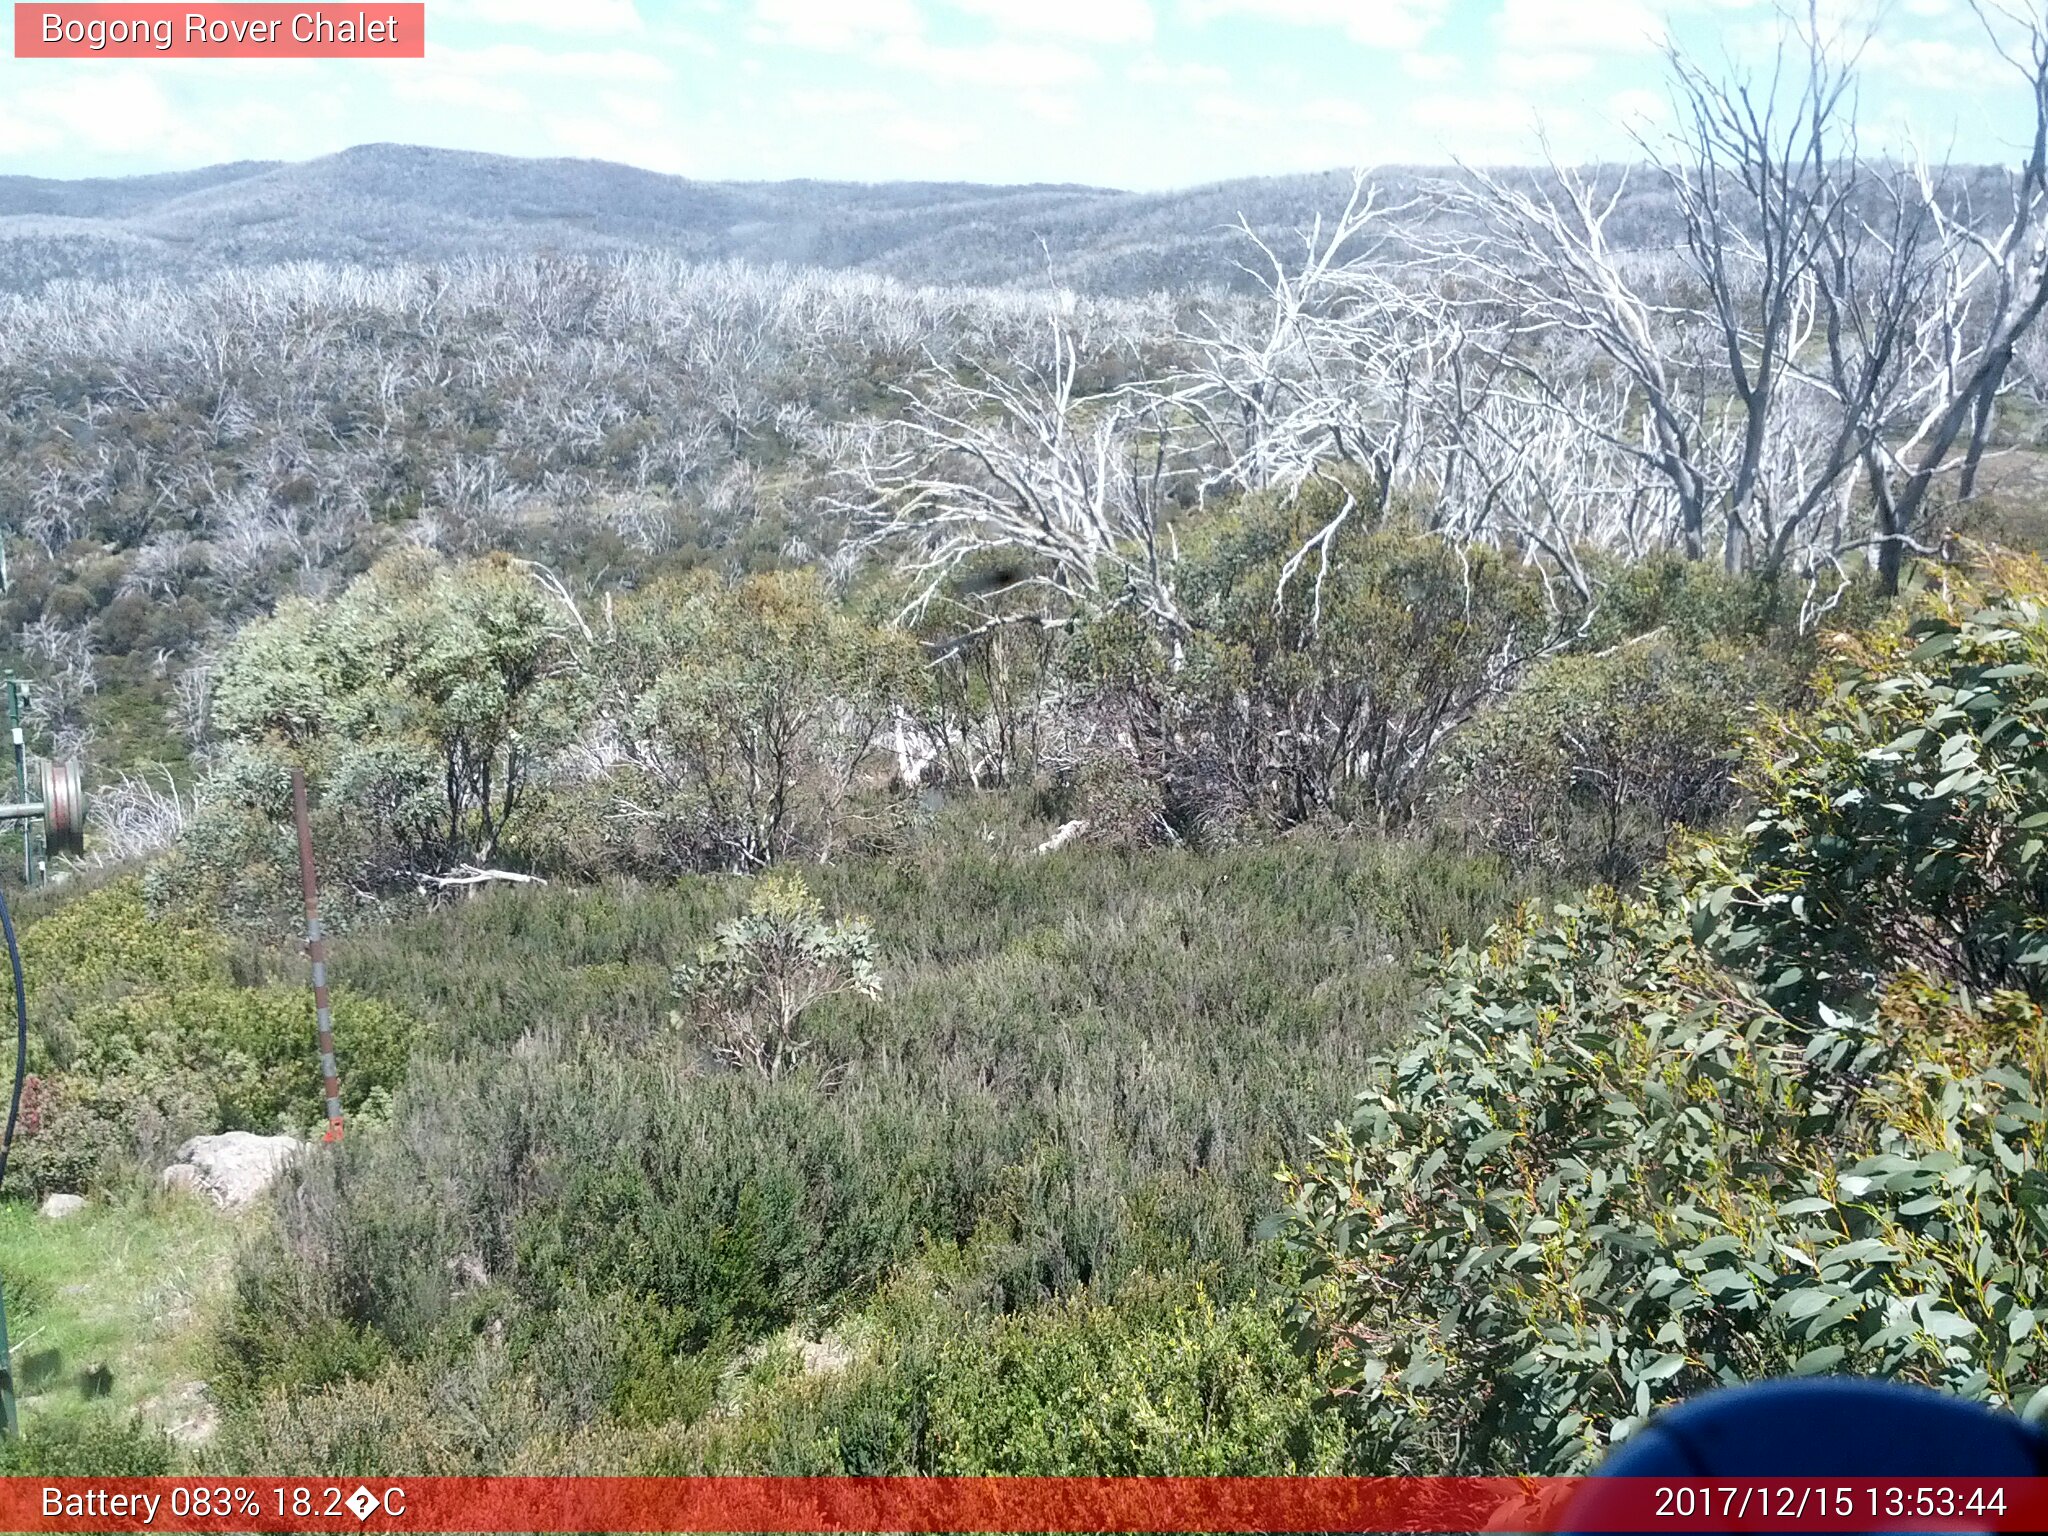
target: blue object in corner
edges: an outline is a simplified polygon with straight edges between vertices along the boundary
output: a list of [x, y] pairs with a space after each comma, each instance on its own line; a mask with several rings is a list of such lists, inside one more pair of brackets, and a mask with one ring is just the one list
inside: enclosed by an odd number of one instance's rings
[[[2011, 1414], [1918, 1387], [1849, 1378], [1818, 1378], [1769, 1382], [1712, 1392], [1658, 1416], [1614, 1451], [1564, 1514], [1564, 1531], [1600, 1500], [1599, 1479], [1736, 1477], [1859, 1478], [2040, 1477], [2048, 1474], [2048, 1439]], [[1690, 1522], [1685, 1529], [1697, 1536], [1701, 1526]]]
[[2013, 1415], [1923, 1388], [1851, 1378], [1817, 1378], [1769, 1382], [1708, 1393], [1661, 1415], [1616, 1449], [1598, 1471], [1600, 1476], [1928, 1477], [2048, 1475], [2048, 1441]]

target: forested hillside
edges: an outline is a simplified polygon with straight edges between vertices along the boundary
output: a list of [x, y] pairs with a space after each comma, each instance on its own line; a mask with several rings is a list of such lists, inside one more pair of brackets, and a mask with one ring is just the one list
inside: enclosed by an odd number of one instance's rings
[[[1343, 202], [1350, 178], [1340, 173], [1258, 178], [1155, 194], [1072, 186], [701, 182], [600, 161], [532, 160], [400, 145], [366, 145], [306, 163], [245, 162], [165, 175], [72, 182], [0, 177], [0, 291], [31, 292], [59, 279], [198, 278], [227, 267], [314, 261], [377, 266], [548, 255], [575, 257], [653, 254], [694, 262], [738, 261], [864, 272], [918, 284], [1042, 287], [1048, 279], [1088, 292], [1126, 296], [1247, 286], [1241, 223], [1269, 239], [1285, 237]], [[1624, 187], [1619, 166], [1598, 173], [1626, 205], [1613, 228], [1626, 243], [1647, 247], [1672, 238], [1674, 208], [1653, 185]], [[1374, 174], [1392, 202], [1403, 201], [1438, 172], [1388, 167]], [[1444, 212], [1417, 202], [1410, 213], [1422, 223]]]
[[[919, 281], [668, 244], [675, 230], [797, 194], [633, 184], [569, 247], [476, 255], [431, 243], [472, 215], [553, 229], [588, 173], [416, 161], [428, 244], [102, 282], [53, 281], [0, 301], [0, 484], [11, 661], [34, 677], [36, 744], [85, 758], [94, 804], [89, 851], [24, 905], [37, 1069], [9, 1193], [89, 1197], [75, 1227], [0, 1222], [7, 1278], [129, 1241], [191, 1266], [173, 1308], [101, 1281], [96, 1367], [42, 1372], [15, 1465], [116, 1471], [1281, 1473], [1578, 1469], [1678, 1396], [1758, 1374], [1854, 1369], [2042, 1412], [2041, 1130], [2048, 1071], [2041, 698], [2048, 574], [2035, 560], [2048, 298], [2048, 31], [2024, 39], [2013, 97], [2033, 157], [1994, 179], [1860, 156], [1851, 63], [1796, 29], [1770, 112], [1678, 59], [1682, 133], [1630, 177], [1571, 169], [1344, 180], [1318, 211], [1248, 205], [1242, 286], [1158, 286], [949, 267], [924, 244], [935, 205], [1090, 221], [1126, 203], [1081, 189], [803, 189], [854, 211], [806, 261], [914, 267]], [[312, 231], [363, 165], [230, 167], [148, 187], [5, 188], [21, 216], [149, 227], [233, 206]], [[291, 797], [309, 786], [348, 1133], [321, 1145]], [[261, 1201], [206, 1220], [161, 1174], [187, 1138], [233, 1130], [307, 1138]], [[1187, 266], [1139, 214], [1130, 247]]]
[[54, 279], [201, 275], [222, 267], [313, 260], [344, 264], [483, 259], [546, 253], [567, 256], [658, 254], [691, 261], [739, 260], [861, 270], [918, 282], [985, 285], [1044, 282], [1049, 258], [1059, 281], [1127, 295], [1164, 287], [1228, 286], [1240, 277], [1231, 230], [1243, 215], [1265, 230], [1293, 229], [1329, 201], [1343, 177], [1286, 177], [1160, 195], [1066, 186], [699, 182], [599, 161], [541, 161], [394, 145], [371, 145], [303, 164], [244, 163], [170, 175], [74, 182], [0, 177], [0, 289], [31, 291]]

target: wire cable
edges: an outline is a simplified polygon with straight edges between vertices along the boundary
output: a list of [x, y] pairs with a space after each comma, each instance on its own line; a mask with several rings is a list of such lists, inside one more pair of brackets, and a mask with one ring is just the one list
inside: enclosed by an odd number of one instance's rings
[[[4, 934], [12, 974], [17, 1020], [17, 1043], [15, 1076], [4, 1133], [0, 1137], [0, 1183], [4, 1183], [6, 1167], [17, 1126], [27, 1067], [28, 1034], [24, 969], [4, 887], [0, 887], [0, 934]], [[8, 1338], [4, 1299], [0, 1297], [0, 1436], [10, 1443], [19, 1438], [18, 1411], [12, 1362], [12, 1347]]]
[[17, 1127], [27, 1068], [28, 1034], [24, 971], [16, 935], [4, 889], [0, 886], [0, 934], [3, 934], [11, 968], [17, 1024], [17, 1045], [14, 1080], [4, 1134], [0, 1139], [0, 1185], [4, 1185], [6, 1167]]

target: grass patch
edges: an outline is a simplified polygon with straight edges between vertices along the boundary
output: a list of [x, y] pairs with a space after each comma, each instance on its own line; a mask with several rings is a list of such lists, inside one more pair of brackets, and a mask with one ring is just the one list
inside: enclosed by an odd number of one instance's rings
[[237, 1223], [202, 1200], [133, 1199], [117, 1203], [94, 1202], [75, 1217], [48, 1221], [23, 1202], [0, 1205], [0, 1271], [7, 1279], [10, 1333], [25, 1439], [86, 1420], [142, 1416], [167, 1428], [201, 1408], [191, 1386], [206, 1377], [208, 1330], [225, 1298]]

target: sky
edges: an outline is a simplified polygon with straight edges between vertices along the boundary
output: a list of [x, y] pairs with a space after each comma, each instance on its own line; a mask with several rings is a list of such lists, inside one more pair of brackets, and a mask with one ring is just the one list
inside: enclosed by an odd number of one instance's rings
[[[1780, 26], [1767, 0], [1147, 0], [428, 0], [425, 60], [23, 60], [0, 54], [0, 174], [73, 177], [165, 171], [239, 159], [306, 159], [367, 142], [401, 142], [529, 156], [595, 157], [698, 178], [1062, 182], [1154, 190], [1258, 174], [1406, 163], [1529, 163], [1546, 143], [1565, 160], [1632, 157], [1630, 130], [1654, 132], [1667, 111], [1662, 48], [1669, 39], [1718, 69], [1768, 72]], [[2032, 121], [2025, 83], [1997, 55], [1965, 0], [1827, 0], [1836, 24], [1871, 36], [1862, 57], [1865, 143], [1969, 161], [2012, 159]]]

